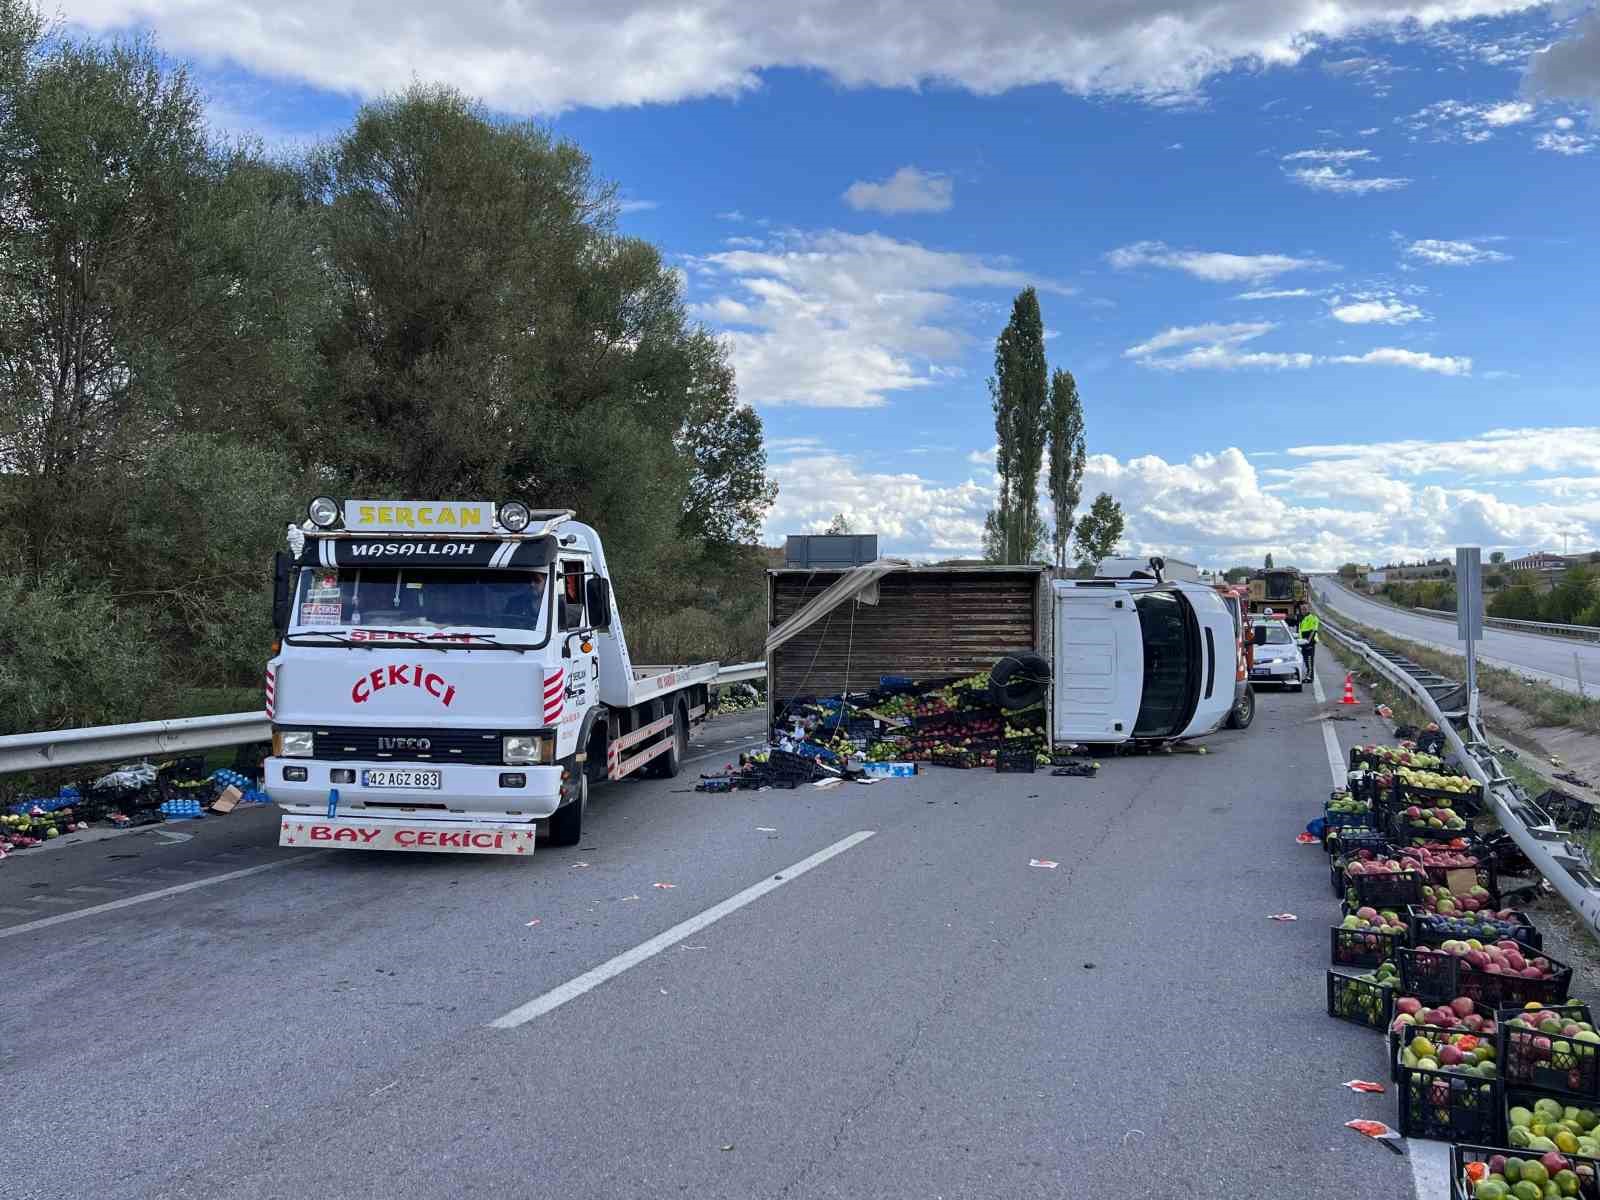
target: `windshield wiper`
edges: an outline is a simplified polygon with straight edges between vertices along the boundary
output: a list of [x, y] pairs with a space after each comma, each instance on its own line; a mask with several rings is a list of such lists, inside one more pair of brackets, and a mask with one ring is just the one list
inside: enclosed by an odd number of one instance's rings
[[472, 649], [473, 645], [454, 642], [453, 639], [463, 637], [488, 642], [497, 648], [513, 649], [520, 654], [527, 653], [527, 647], [517, 643], [499, 643], [496, 635], [476, 632], [452, 635], [441, 638], [436, 635], [431, 637], [407, 630], [385, 630], [386, 634], [405, 638], [426, 647], [446, 651], [453, 649]]
[[[331, 633], [317, 633], [309, 635], [318, 638], [329, 639], [329, 642], [308, 642], [297, 639], [294, 635], [285, 635], [284, 642], [293, 645], [313, 645], [334, 644], [362, 648], [367, 648], [367, 644], [355, 642], [341, 634]], [[308, 635], [301, 634], [301, 639]]]

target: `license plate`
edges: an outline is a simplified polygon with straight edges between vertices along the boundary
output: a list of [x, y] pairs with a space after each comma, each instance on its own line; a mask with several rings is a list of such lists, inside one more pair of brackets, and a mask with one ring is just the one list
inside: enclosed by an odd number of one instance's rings
[[536, 828], [531, 824], [515, 828], [465, 823], [439, 823], [405, 825], [381, 821], [371, 823], [348, 817], [329, 820], [285, 816], [281, 822], [279, 845], [288, 847], [482, 854], [526, 855], [535, 851]]
[[361, 776], [362, 787], [413, 790], [438, 790], [442, 783], [440, 770], [383, 768], [379, 769], [363, 769]]

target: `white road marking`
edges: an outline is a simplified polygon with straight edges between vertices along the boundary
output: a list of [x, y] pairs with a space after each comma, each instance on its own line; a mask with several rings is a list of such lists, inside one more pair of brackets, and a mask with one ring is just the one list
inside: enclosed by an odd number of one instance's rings
[[[1450, 1194], [1449, 1173], [1449, 1152], [1446, 1144], [1422, 1139], [1407, 1139], [1407, 1151], [1417, 1200], [1447, 1200]], [[1332, 722], [1322, 721], [1321, 725], [1334, 787], [1342, 789], [1347, 783], [1345, 762], [1339, 747], [1336, 733]], [[1320, 706], [1327, 702], [1320, 677], [1313, 671], [1313, 695]]]
[[[1322, 721], [1321, 728], [1331, 772], [1334, 788], [1343, 789], [1347, 782], [1347, 773], [1342, 753], [1339, 747], [1336, 732], [1331, 722]], [[1313, 695], [1319, 706], [1326, 705], [1327, 699], [1319, 676], [1314, 668], [1313, 673]]]
[[67, 891], [75, 893], [114, 894], [117, 889], [112, 889], [103, 887], [86, 885], [78, 885], [66, 889]]
[[78, 902], [70, 898], [57, 896], [41, 895], [30, 897], [30, 902], [37, 904], [44, 904], [63, 905], [69, 907], [75, 906]]
[[315, 856], [312, 854], [302, 854], [264, 864], [180, 884], [135, 896], [94, 905], [77, 911], [34, 920], [0, 930], [0, 939], [6, 938], [59, 924], [129, 907], [272, 870]]
[[193, 839], [195, 835], [186, 833], [180, 833], [175, 831], [157, 830], [157, 836], [168, 840], [164, 843], [170, 845], [183, 843]]
[[491, 1022], [491, 1028], [508, 1029], [518, 1027], [592, 990], [607, 981], [682, 941], [736, 911], [872, 837], [876, 831], [866, 830], [857, 832], [774, 874], [625, 952], [524, 1004]]

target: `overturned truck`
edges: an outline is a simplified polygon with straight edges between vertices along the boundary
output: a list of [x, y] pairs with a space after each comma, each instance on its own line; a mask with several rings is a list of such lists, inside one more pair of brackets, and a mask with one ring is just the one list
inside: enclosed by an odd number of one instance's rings
[[920, 566], [891, 558], [839, 569], [785, 568], [769, 570], [768, 724], [779, 724], [790, 709], [821, 698], [882, 689], [886, 681], [958, 679], [997, 667], [1014, 676], [1019, 668], [1043, 676], [1047, 739], [1053, 747], [1201, 737], [1231, 722], [1240, 672], [1237, 632], [1221, 596], [1197, 579], [1167, 579], [1163, 559], [1120, 561], [1115, 573], [1088, 579], [1055, 579], [1045, 567], [972, 565]]

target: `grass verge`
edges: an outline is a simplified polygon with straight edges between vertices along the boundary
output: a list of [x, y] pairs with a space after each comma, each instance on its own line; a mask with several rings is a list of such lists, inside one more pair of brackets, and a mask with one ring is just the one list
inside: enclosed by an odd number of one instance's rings
[[[1479, 663], [1478, 682], [1481, 693], [1518, 709], [1537, 725], [1578, 728], [1587, 732], [1600, 733], [1600, 701], [1581, 697], [1524, 677], [1512, 671]], [[1443, 676], [1460, 680], [1466, 678], [1465, 658], [1406, 640], [1360, 624], [1338, 614], [1336, 620], [1340, 627], [1358, 634], [1376, 646], [1398, 653]], [[1328, 639], [1318, 645], [1329, 645], [1334, 639]]]

